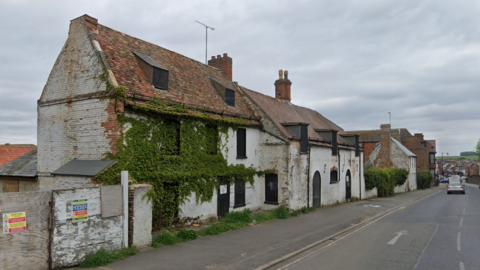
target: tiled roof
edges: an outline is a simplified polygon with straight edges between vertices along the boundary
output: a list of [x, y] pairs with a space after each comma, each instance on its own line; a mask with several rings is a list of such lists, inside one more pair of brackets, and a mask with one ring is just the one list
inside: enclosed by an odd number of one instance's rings
[[338, 134], [337, 139], [339, 144], [350, 145], [347, 141], [339, 135], [345, 133], [343, 129], [316, 111], [311, 109], [295, 105], [289, 102], [259, 93], [240, 86], [242, 91], [246, 93], [247, 96], [260, 107], [275, 124], [278, 129], [288, 138], [292, 139], [293, 136], [281, 123], [308, 123], [308, 135], [310, 140], [315, 141], [326, 142], [325, 138], [318, 134], [315, 130], [321, 129], [326, 130], [337, 130]]
[[30, 144], [8, 144], [4, 145], [0, 145], [0, 166], [1, 166], [37, 148], [35, 147], [37, 146]]
[[365, 130], [361, 131], [346, 131], [347, 134], [354, 134], [359, 135], [359, 141], [362, 142], [379, 142], [381, 137], [381, 130]]
[[0, 168], [0, 176], [17, 177], [36, 177], [37, 173], [37, 150], [35, 149], [31, 151], [2, 166]]
[[[159, 46], [112, 29], [106, 26], [94, 23], [97, 20], [85, 15], [77, 19], [83, 20], [93, 38], [98, 42], [119, 86], [124, 86], [127, 90], [127, 98], [140, 97], [145, 100], [155, 97], [167, 102], [180, 103], [193, 107], [204, 109], [208, 108], [211, 112], [221, 113], [248, 118], [254, 114], [240, 96], [239, 92], [235, 91], [235, 107], [228, 106], [221, 95], [215, 89], [210, 78], [214, 78], [229, 89], [236, 90], [234, 83], [228, 79], [222, 71], [214, 67], [205, 64]], [[169, 71], [168, 91], [159, 91], [151, 84], [136, 58], [135, 53], [146, 62], [153, 64]]]

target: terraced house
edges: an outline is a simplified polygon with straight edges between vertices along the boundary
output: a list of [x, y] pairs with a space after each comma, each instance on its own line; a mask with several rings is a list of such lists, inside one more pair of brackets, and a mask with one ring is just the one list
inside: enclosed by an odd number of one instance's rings
[[[149, 194], [154, 201], [154, 223], [168, 223], [177, 218], [200, 218], [221, 217], [230, 211], [245, 209], [269, 209], [281, 204], [293, 209], [343, 201], [351, 197], [360, 197], [364, 188], [361, 166], [363, 153], [359, 147], [357, 137], [345, 135], [342, 129], [316, 112], [290, 103], [290, 82], [287, 74], [276, 82], [276, 98], [269, 97], [243, 87], [232, 81], [232, 58], [225, 54], [212, 57], [208, 65], [99, 24], [97, 19], [85, 15], [71, 21], [68, 38], [52, 70], [38, 103], [38, 180], [43, 189], [53, 189], [118, 183], [120, 170], [129, 170], [133, 182], [148, 182], [154, 186], [154, 191]], [[83, 178], [60, 176], [54, 172], [72, 160], [99, 160], [103, 159], [116, 161], [100, 173]]]

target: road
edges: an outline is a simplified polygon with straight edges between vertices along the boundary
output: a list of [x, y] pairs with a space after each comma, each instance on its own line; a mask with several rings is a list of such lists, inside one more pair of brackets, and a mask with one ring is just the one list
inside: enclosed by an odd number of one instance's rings
[[456, 194], [447, 195], [445, 191], [399, 208], [352, 231], [347, 232], [270, 268], [271, 269], [336, 269], [353, 269], [360, 270], [383, 269], [450, 270], [480, 269], [480, 206], [480, 190], [477, 186], [466, 184], [466, 195]]

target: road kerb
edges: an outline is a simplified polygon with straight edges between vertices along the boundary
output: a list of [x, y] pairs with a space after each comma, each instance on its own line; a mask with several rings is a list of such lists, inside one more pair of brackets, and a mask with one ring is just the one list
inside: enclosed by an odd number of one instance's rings
[[299, 254], [312, 248], [328, 241], [333, 238], [337, 237], [337, 236], [354, 229], [365, 224], [381, 217], [399, 209], [400, 208], [417, 201], [431, 196], [443, 191], [444, 190], [438, 190], [438, 191], [418, 197], [410, 200], [397, 206], [377, 214], [360, 222], [333, 234], [322, 239], [318, 241], [308, 245], [296, 251], [292, 252], [277, 259], [254, 269], [257, 270], [264, 270], [270, 268]]

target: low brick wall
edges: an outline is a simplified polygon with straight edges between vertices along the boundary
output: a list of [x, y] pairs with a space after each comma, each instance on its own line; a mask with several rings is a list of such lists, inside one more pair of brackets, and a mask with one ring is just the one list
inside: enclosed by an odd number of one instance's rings
[[138, 184], [134, 185], [129, 185], [129, 190], [129, 246], [137, 246], [138, 248], [142, 248], [150, 246], [152, 242], [152, 202], [145, 195], [149, 190], [153, 188], [151, 185], [145, 184]]

